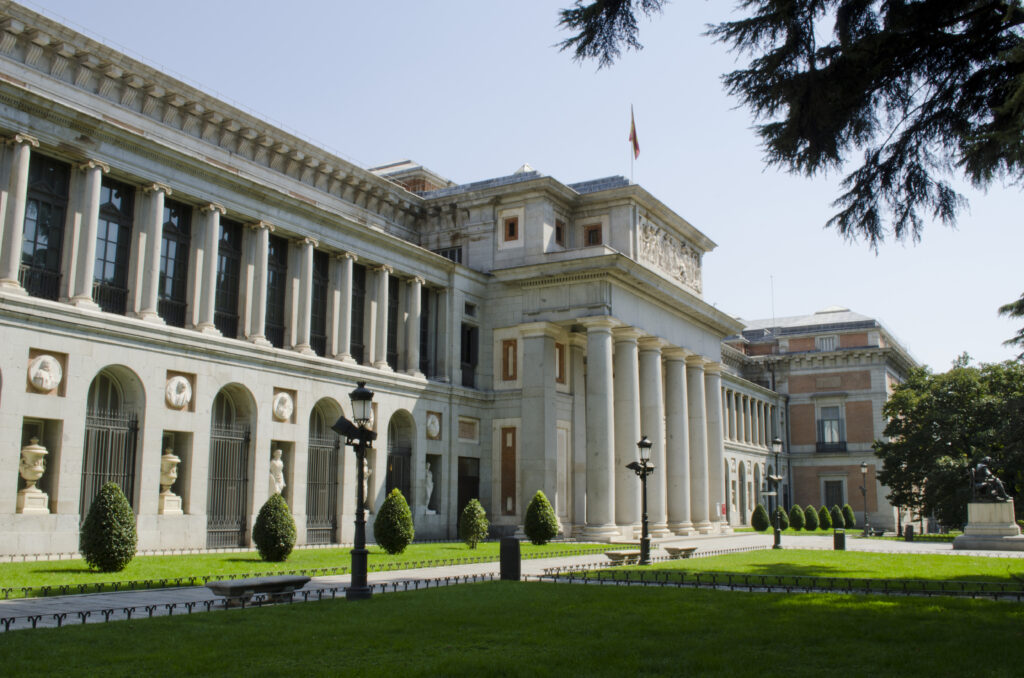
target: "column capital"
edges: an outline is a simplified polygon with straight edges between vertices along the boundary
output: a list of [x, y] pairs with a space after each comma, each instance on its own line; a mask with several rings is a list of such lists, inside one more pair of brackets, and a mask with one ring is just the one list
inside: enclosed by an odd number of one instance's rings
[[266, 230], [270, 233], [274, 233], [275, 228], [274, 224], [261, 220], [246, 224], [247, 228], [254, 231]]
[[537, 322], [525, 323], [517, 326], [522, 337], [526, 338], [535, 337], [553, 337], [562, 332], [561, 328], [553, 323], [542, 321]]
[[644, 335], [643, 331], [631, 326], [626, 326], [624, 327], [617, 327], [612, 330], [613, 338], [616, 343], [625, 342], [636, 343], [638, 339]]
[[358, 255], [350, 252], [342, 252], [334, 255], [334, 259], [341, 260], [349, 259], [354, 263], [358, 261]]
[[591, 316], [578, 319], [579, 323], [585, 327], [588, 331], [595, 330], [609, 330], [620, 325], [616, 319], [610, 316]]
[[697, 354], [690, 354], [686, 356], [685, 361], [688, 368], [699, 368], [703, 369], [706, 363], [705, 359], [701, 355]]
[[295, 243], [301, 247], [310, 246], [315, 249], [319, 246], [319, 241], [314, 238], [307, 236], [295, 240]]
[[93, 160], [86, 160], [75, 165], [75, 168], [82, 171], [87, 171], [99, 168], [104, 175], [110, 171], [109, 165], [101, 161]]
[[422, 286], [426, 284], [426, 282], [424, 278], [420, 276], [415, 276], [409, 279], [410, 284], [416, 284]]
[[664, 349], [669, 346], [667, 341], [659, 337], [649, 336], [639, 338], [638, 343], [640, 351], [656, 351], [660, 352]]
[[709, 360], [705, 360], [705, 370], [706, 374], [711, 375], [720, 375], [723, 370], [723, 363]]
[[373, 270], [380, 272], [384, 272], [391, 276], [394, 272], [394, 269], [390, 266], [386, 264], [380, 264], [380, 265], [373, 267], [372, 271]]
[[693, 355], [691, 352], [683, 348], [671, 346], [666, 346], [662, 352], [663, 356], [666, 361], [676, 361], [683, 362], [688, 356]]
[[213, 202], [211, 202], [199, 208], [202, 213], [217, 213], [220, 215], [226, 215], [226, 208], [220, 204]]
[[144, 194], [148, 194], [160, 192], [167, 196], [172, 195], [172, 189], [166, 185], [158, 182], [152, 182], [141, 185], [140, 187]]
[[36, 137], [23, 133], [17, 133], [4, 138], [4, 143], [8, 145], [12, 145], [27, 144], [34, 148], [39, 147], [39, 142]]

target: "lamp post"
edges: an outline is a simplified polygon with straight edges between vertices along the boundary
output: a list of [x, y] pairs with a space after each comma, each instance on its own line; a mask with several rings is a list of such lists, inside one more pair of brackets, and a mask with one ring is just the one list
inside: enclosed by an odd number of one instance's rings
[[783, 444], [780, 438], [776, 437], [772, 441], [772, 447], [775, 459], [775, 475], [770, 475], [766, 478], [773, 484], [773, 488], [775, 499], [775, 509], [772, 513], [774, 538], [773, 549], [781, 549], [781, 534], [780, 517], [778, 513], [780, 508], [780, 497], [781, 481], [783, 477], [779, 465], [779, 457]]
[[650, 462], [650, 455], [652, 444], [647, 437], [643, 436], [641, 440], [637, 443], [639, 451], [639, 461], [632, 462], [625, 467], [634, 471], [641, 481], [642, 491], [642, 524], [641, 549], [639, 565], [650, 565], [650, 538], [648, 530], [647, 491], [647, 476], [654, 472], [655, 467]]
[[367, 425], [372, 418], [372, 405], [373, 393], [365, 388], [365, 382], [359, 381], [355, 390], [349, 394], [352, 407], [354, 423], [342, 415], [331, 428], [346, 439], [346, 444], [355, 448], [356, 453], [357, 483], [357, 504], [355, 524], [354, 547], [351, 552], [351, 580], [346, 592], [346, 599], [351, 600], [369, 599], [372, 595], [372, 590], [367, 583], [367, 564], [368, 552], [366, 548], [365, 523], [364, 471], [363, 466], [367, 449], [372, 449], [372, 442], [377, 436], [376, 432], [368, 429]]
[[867, 474], [868, 466], [867, 462], [863, 462], [860, 466], [862, 477], [862, 484], [860, 487], [863, 497], [864, 515], [864, 537], [870, 537], [870, 532], [868, 520], [867, 503], [866, 497], [867, 493]]

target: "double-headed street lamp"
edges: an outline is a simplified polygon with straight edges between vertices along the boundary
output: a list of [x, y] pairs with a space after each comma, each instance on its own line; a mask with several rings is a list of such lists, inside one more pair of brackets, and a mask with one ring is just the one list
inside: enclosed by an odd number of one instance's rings
[[357, 508], [356, 513], [354, 547], [351, 552], [351, 580], [346, 592], [346, 599], [351, 600], [369, 599], [372, 595], [372, 590], [367, 583], [367, 557], [365, 526], [364, 463], [367, 449], [372, 449], [372, 442], [377, 436], [376, 432], [367, 428], [367, 424], [371, 421], [373, 392], [365, 388], [365, 382], [359, 381], [355, 390], [349, 394], [352, 407], [354, 423], [342, 415], [331, 428], [346, 439], [346, 444], [355, 448], [357, 476]]
[[650, 457], [652, 442], [644, 435], [637, 444], [639, 451], [639, 460], [626, 465], [628, 469], [633, 470], [641, 480], [642, 490], [642, 524], [641, 549], [639, 565], [650, 565], [650, 538], [648, 530], [647, 491], [647, 476], [654, 472], [655, 467], [650, 462]]
[[868, 466], [867, 462], [863, 462], [860, 466], [862, 477], [862, 484], [860, 487], [863, 497], [864, 515], [864, 537], [870, 537], [870, 530], [868, 521], [867, 502], [866, 496], [867, 494], [867, 476]]
[[767, 480], [772, 483], [773, 488], [772, 493], [775, 497], [775, 509], [772, 513], [774, 538], [773, 549], [781, 549], [781, 530], [779, 510], [780, 510], [780, 492], [782, 477], [779, 462], [779, 457], [783, 444], [781, 438], [775, 437], [771, 443], [774, 453], [775, 458], [774, 475], [767, 476]]

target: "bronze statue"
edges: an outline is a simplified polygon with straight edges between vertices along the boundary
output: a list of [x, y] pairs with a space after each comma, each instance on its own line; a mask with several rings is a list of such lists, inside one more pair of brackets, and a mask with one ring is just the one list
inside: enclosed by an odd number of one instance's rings
[[1010, 500], [1003, 484], [988, 467], [994, 462], [990, 457], [985, 457], [971, 470], [973, 497], [974, 501], [989, 502], [1004, 502]]

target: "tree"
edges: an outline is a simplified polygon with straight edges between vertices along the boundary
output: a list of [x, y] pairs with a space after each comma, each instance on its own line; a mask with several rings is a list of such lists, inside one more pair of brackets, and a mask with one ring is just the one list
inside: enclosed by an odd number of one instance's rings
[[257, 516], [253, 529], [253, 539], [262, 560], [272, 562], [282, 562], [286, 560], [292, 551], [296, 541], [296, 526], [287, 504], [281, 494], [277, 493], [271, 495], [261, 508]]
[[789, 528], [790, 524], [788, 513], [786, 511], [782, 506], [777, 506], [773, 513], [773, 521], [772, 523], [773, 527], [777, 524], [780, 530], [785, 530]]
[[795, 530], [800, 530], [804, 528], [805, 524], [805, 518], [803, 509], [799, 505], [795, 505], [790, 509], [789, 516], [789, 522], [791, 527]]
[[856, 526], [856, 517], [852, 507], [848, 502], [841, 507], [842, 514], [844, 519], [845, 528], [852, 528]]
[[813, 506], [809, 505], [804, 509], [805, 523], [805, 529], [808, 531], [816, 531], [819, 526], [818, 513]]
[[[768, 164], [809, 177], [859, 163], [842, 181], [843, 192], [832, 205], [839, 210], [827, 223], [847, 239], [865, 238], [874, 249], [890, 234], [897, 240], [919, 241], [926, 217], [952, 226], [966, 202], [949, 181], [959, 174], [981, 189], [998, 180], [1024, 184], [1024, 11], [1021, 0], [928, 0], [885, 2], [874, 0], [745, 0], [739, 4], [746, 16], [710, 27], [708, 35], [751, 60], [745, 67], [722, 76], [726, 90], [752, 111]], [[665, 0], [578, 0], [572, 8], [561, 10], [559, 26], [574, 33], [559, 45], [577, 60], [597, 59], [599, 68], [612, 65], [624, 49], [640, 49], [636, 16], [659, 14]], [[999, 310], [1016, 318], [1024, 315], [1024, 296]], [[1024, 328], [1009, 342], [1024, 347]]]
[[388, 553], [392, 555], [401, 554], [414, 539], [414, 526], [410, 509], [405, 497], [398, 488], [393, 488], [384, 501], [374, 520], [374, 537], [377, 543]]
[[459, 536], [471, 549], [475, 549], [478, 543], [488, 537], [489, 523], [484, 508], [477, 499], [473, 498], [466, 505], [461, 514], [459, 524]]
[[966, 522], [966, 504], [971, 498], [970, 469], [987, 456], [993, 459], [992, 471], [1001, 479], [1011, 495], [1024, 490], [1024, 365], [1017, 360], [971, 367], [969, 356], [963, 354], [946, 373], [934, 374], [925, 368], [912, 370], [904, 382], [896, 387], [882, 410], [887, 422], [884, 432], [888, 440], [874, 443], [875, 453], [883, 463], [878, 479], [891, 490], [887, 497], [893, 505], [911, 509], [926, 515], [935, 515], [943, 525], [960, 526]]
[[764, 531], [771, 527], [771, 522], [770, 517], [764, 505], [760, 503], [756, 505], [751, 517], [751, 526], [758, 531]]
[[818, 521], [820, 529], [827, 530], [833, 527], [831, 516], [828, 509], [825, 506], [821, 506], [818, 512]]
[[832, 526], [837, 529], [842, 529], [846, 527], [846, 523], [842, 511], [838, 505], [833, 505], [829, 512]]
[[107, 482], [102, 487], [91, 505], [81, 529], [79, 550], [88, 565], [103, 572], [120, 572], [131, 562], [136, 552], [137, 537], [135, 516], [120, 487], [115, 482]]
[[543, 492], [538, 490], [528, 506], [525, 517], [524, 532], [534, 545], [546, 544], [557, 535], [559, 526], [553, 508]]

